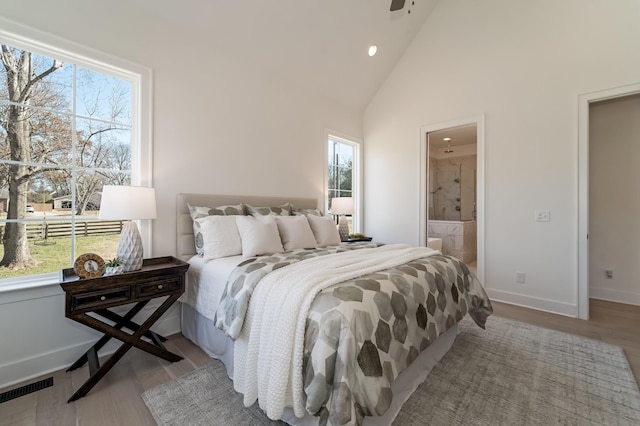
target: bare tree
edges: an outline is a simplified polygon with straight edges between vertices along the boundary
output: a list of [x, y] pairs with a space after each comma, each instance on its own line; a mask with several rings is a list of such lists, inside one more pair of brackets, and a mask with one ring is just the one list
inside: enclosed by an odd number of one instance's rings
[[[85, 109], [90, 118], [101, 115], [108, 116], [110, 122], [89, 119], [82, 130], [76, 132], [77, 136], [77, 156], [76, 160], [78, 167], [76, 174], [76, 214], [83, 215], [94, 196], [106, 184], [128, 184], [130, 176], [122, 171], [130, 170], [131, 163], [130, 146], [120, 143], [114, 135], [121, 131], [129, 131], [124, 127], [114, 123], [121, 121], [128, 121], [130, 117], [122, 117], [128, 109], [124, 108], [128, 98], [121, 86], [112, 86], [108, 94], [104, 97], [101, 88], [90, 95], [84, 96], [82, 100]], [[108, 111], [101, 110], [108, 107]]]
[[[61, 62], [53, 61], [50, 67], [36, 74], [31, 53], [13, 48], [0, 44], [2, 63], [4, 67], [6, 78], [6, 86], [9, 103], [2, 121], [2, 126], [5, 130], [10, 154], [9, 158], [17, 163], [9, 163], [8, 168], [9, 203], [7, 214], [7, 219], [23, 219], [25, 215], [27, 196], [31, 177], [40, 170], [28, 164], [34, 162], [34, 156], [31, 143], [32, 131], [30, 116], [33, 112], [29, 107], [33, 99], [36, 87], [45, 77], [54, 72], [62, 66]], [[0, 266], [16, 268], [26, 267], [34, 262], [30, 254], [27, 242], [26, 227], [25, 222], [6, 222], [3, 236], [4, 256], [0, 262]]]
[[131, 152], [130, 147], [122, 144], [116, 144], [111, 147], [106, 158], [107, 162], [107, 167], [113, 171], [101, 172], [108, 184], [115, 185], [130, 185], [130, 175], [120, 172], [132, 169], [131, 168]]
[[329, 199], [336, 197], [344, 196], [345, 193], [351, 196], [352, 192], [353, 163], [351, 158], [344, 160], [338, 161], [337, 155], [335, 163], [330, 165], [328, 172], [328, 177]]
[[[95, 131], [86, 136], [79, 132], [78, 143], [78, 156], [79, 168], [76, 174], [76, 214], [83, 215], [94, 195], [106, 184], [118, 184], [129, 176], [117, 172], [105, 171], [113, 168], [121, 162], [129, 158], [129, 166], [130, 160], [129, 147], [104, 141], [102, 137], [104, 133], [115, 129], [110, 127]], [[98, 170], [86, 170], [88, 168]]]

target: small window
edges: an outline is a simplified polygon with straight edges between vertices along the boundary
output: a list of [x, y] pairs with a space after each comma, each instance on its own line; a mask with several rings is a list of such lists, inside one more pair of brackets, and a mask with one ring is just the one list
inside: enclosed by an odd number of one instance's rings
[[353, 141], [346, 138], [328, 134], [328, 148], [326, 205], [327, 211], [331, 212], [332, 200], [338, 197], [352, 197], [354, 209], [352, 214], [347, 216], [349, 223], [350, 233], [360, 232], [359, 219], [359, 151], [359, 143]]

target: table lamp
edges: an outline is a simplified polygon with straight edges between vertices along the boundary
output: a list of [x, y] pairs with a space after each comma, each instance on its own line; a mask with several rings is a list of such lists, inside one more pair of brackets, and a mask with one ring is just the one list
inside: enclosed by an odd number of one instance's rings
[[335, 215], [339, 215], [339, 221], [338, 230], [340, 238], [343, 242], [349, 238], [349, 233], [348, 222], [345, 215], [352, 215], [354, 212], [354, 205], [352, 197], [338, 197], [332, 199], [331, 204], [331, 213]]
[[117, 257], [122, 261], [125, 272], [135, 271], [142, 268], [143, 258], [143, 249], [142, 240], [137, 225], [133, 220], [144, 219], [156, 219], [156, 204], [154, 188], [130, 186], [103, 185], [101, 204], [99, 214], [99, 220], [125, 220], [121, 234], [117, 251]]

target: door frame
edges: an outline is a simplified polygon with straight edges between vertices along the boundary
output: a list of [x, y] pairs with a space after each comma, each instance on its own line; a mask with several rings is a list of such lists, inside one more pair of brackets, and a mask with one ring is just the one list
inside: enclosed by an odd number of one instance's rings
[[588, 241], [589, 221], [589, 112], [591, 103], [632, 95], [640, 94], [640, 83], [624, 86], [579, 95], [578, 102], [578, 230], [577, 240], [578, 250], [578, 283], [577, 287], [578, 317], [585, 320], [589, 320], [589, 246]]
[[420, 172], [419, 195], [419, 246], [427, 246], [427, 203], [428, 181], [427, 169], [428, 155], [428, 133], [450, 128], [476, 124], [477, 140], [476, 191], [477, 262], [477, 276], [481, 283], [484, 283], [485, 273], [485, 123], [485, 116], [481, 115], [422, 126], [420, 130]]

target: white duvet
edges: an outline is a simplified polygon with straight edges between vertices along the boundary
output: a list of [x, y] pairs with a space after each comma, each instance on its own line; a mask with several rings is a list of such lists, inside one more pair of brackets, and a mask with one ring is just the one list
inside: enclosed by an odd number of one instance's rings
[[213, 321], [214, 317], [228, 278], [235, 267], [244, 260], [242, 256], [234, 256], [212, 260], [208, 261], [197, 255], [188, 260], [190, 267], [187, 271], [186, 278], [188, 285], [185, 286], [185, 292], [178, 300], [191, 306], [201, 315]]
[[420, 258], [441, 253], [426, 247], [412, 247], [402, 244], [396, 244], [375, 248], [358, 250], [313, 258], [275, 270], [262, 279], [253, 293], [241, 333], [235, 344], [234, 362], [235, 366], [234, 388], [244, 394], [244, 404], [249, 407], [258, 399], [260, 406], [271, 419], [280, 419], [286, 406], [292, 406], [296, 416], [301, 417], [306, 414], [303, 391], [302, 365], [306, 319], [313, 299], [318, 292], [332, 285], [370, 273], [393, 267]]

